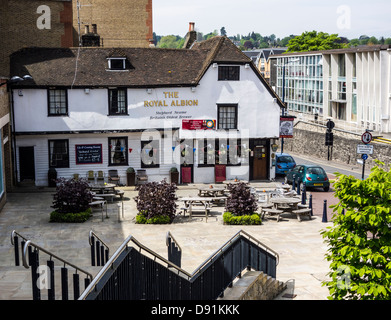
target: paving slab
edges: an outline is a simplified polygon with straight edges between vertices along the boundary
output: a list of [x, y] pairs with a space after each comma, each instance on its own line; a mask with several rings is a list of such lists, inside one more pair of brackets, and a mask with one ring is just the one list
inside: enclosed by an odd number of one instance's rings
[[[319, 231], [333, 224], [323, 223], [321, 217], [315, 216], [310, 220], [298, 221], [295, 216], [287, 217], [277, 223], [275, 219], [264, 220], [261, 226], [226, 226], [222, 222], [223, 207], [213, 207], [211, 211], [212, 216], [206, 222], [202, 212], [193, 215], [192, 219], [180, 216], [170, 225], [139, 225], [135, 223], [136, 205], [133, 199], [137, 194], [133, 187], [124, 187], [124, 202], [116, 201], [108, 204], [108, 219], [101, 220], [101, 209], [95, 209], [92, 218], [84, 223], [49, 223], [53, 194], [51, 190], [42, 189], [37, 192], [8, 193], [8, 201], [0, 214], [0, 300], [31, 299], [31, 282], [18, 277], [18, 271], [24, 267], [14, 267], [14, 256], [10, 241], [11, 231], [15, 230], [37, 244], [80, 267], [90, 266], [90, 249], [87, 240], [91, 229], [108, 244], [112, 254], [124, 240], [130, 235], [162, 256], [167, 258], [167, 250], [165, 240], [168, 230], [172, 233], [182, 248], [182, 268], [191, 273], [232, 236], [242, 229], [269, 247], [278, 252], [280, 261], [277, 270], [277, 279], [284, 282], [294, 279], [295, 300], [327, 300], [328, 290], [320, 285], [329, 271], [329, 264], [324, 258], [327, 248]], [[198, 192], [195, 185], [179, 186], [177, 192], [178, 196], [196, 196]], [[262, 183], [262, 187], [266, 188], [272, 184]], [[122, 218], [122, 204], [125, 212]]]

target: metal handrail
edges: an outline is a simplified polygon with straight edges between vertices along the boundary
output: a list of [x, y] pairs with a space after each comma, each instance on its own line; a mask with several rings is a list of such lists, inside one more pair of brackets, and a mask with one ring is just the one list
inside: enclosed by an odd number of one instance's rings
[[34, 243], [30, 240], [29, 240], [24, 244], [22, 259], [23, 257], [23, 265], [27, 270], [29, 267], [29, 263], [28, 265], [27, 259], [28, 247], [31, 246], [49, 255], [50, 259], [54, 258], [64, 263], [64, 265], [67, 265], [87, 275], [92, 281], [93, 277], [89, 272], [88, 272], [63, 259], [59, 257], [45, 249]]
[[169, 237], [173, 240], [175, 244], [179, 249], [182, 253], [182, 249], [174, 237], [169, 230], [166, 235], [166, 246], [169, 246]]
[[191, 274], [166, 259], [147, 247], [143, 245], [138, 241], [131, 235], [126, 238], [125, 240], [105, 265], [99, 272], [94, 279], [85, 290], [79, 298], [79, 300], [83, 300], [94, 288], [98, 282], [112, 266], [114, 262], [124, 250], [128, 248], [128, 243], [132, 242], [137, 245], [140, 249], [144, 250], [162, 261], [178, 271], [178, 275], [181, 273], [187, 276], [189, 280], [202, 270], [202, 268], [224, 251], [224, 249], [227, 245], [231, 243], [242, 234], [244, 235], [267, 251], [273, 253], [276, 257], [276, 266], [279, 262], [279, 257], [278, 253], [273, 250], [265, 245], [255, 238], [244, 231], [240, 230], [229, 240], [218, 249], [197, 268]]
[[224, 244], [218, 249], [208, 258], [192, 273], [192, 277], [196, 274], [200, 272], [205, 265], [206, 265], [224, 251], [225, 248], [234, 241], [242, 234], [249, 238], [251, 240], [255, 242], [258, 246], [262, 247], [268, 252], [269, 252], [273, 253], [276, 257], [276, 265], [278, 265], [279, 261], [279, 257], [278, 253], [267, 246], [246, 232], [242, 230], [240, 230]]
[[15, 231], [17, 230], [13, 230], [11, 234], [11, 244], [14, 246], [15, 245], [14, 240], [15, 235], [16, 235], [22, 238], [23, 240], [28, 241], [28, 239], [21, 235], [17, 232]]
[[92, 245], [92, 243], [91, 238], [94, 237], [98, 239], [102, 245], [104, 245], [108, 251], [109, 253], [109, 246], [100, 238], [97, 235], [93, 230], [90, 230], [89, 237], [89, 243], [91, 247]]
[[114, 262], [119, 256], [122, 252], [128, 248], [128, 242], [132, 242], [137, 245], [141, 249], [142, 249], [151, 254], [156, 258], [160, 259], [162, 261], [178, 271], [178, 274], [182, 273], [189, 278], [192, 276], [187, 272], [153, 251], [139, 242], [130, 234], [125, 240], [99, 272], [93, 280], [85, 290], [79, 298], [79, 300], [83, 300], [94, 288], [96, 284], [105, 274], [112, 266]]

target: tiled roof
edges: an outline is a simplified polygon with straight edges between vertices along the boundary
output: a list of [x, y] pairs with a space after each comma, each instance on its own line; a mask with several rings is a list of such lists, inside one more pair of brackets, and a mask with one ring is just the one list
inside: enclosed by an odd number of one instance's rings
[[[130, 48], [101, 48], [97, 47], [65, 48], [24, 48], [11, 55], [11, 74], [23, 75], [30, 74], [34, 80], [20, 83], [21, 87], [33, 85], [40, 86], [113, 86], [140, 87], [179, 86], [189, 86], [196, 85], [208, 66], [213, 62], [242, 63], [249, 63], [249, 59], [226, 37], [215, 37], [209, 40], [194, 44], [191, 49]], [[129, 68], [125, 71], [116, 71], [108, 70], [107, 57], [127, 57]]]
[[[217, 36], [208, 40], [194, 43], [190, 49], [133, 48], [101, 48], [97, 47], [65, 48], [24, 48], [10, 55], [11, 63], [11, 74], [22, 76], [29, 74], [33, 79], [18, 83], [15, 87], [46, 87], [50, 86], [79, 87], [123, 87], [134, 88], [175, 87], [196, 86], [212, 63], [229, 64], [249, 64], [271, 95], [277, 99], [279, 106], [284, 107], [283, 103], [263, 77], [252, 61], [225, 36]], [[108, 61], [109, 57], [126, 57], [127, 70], [114, 71], [108, 69]]]

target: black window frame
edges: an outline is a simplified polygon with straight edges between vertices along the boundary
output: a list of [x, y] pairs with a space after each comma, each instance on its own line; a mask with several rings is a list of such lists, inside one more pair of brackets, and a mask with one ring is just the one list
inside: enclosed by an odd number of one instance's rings
[[[48, 146], [49, 168], [68, 168], [70, 167], [69, 162], [69, 140], [67, 139], [49, 139], [48, 142]], [[51, 142], [55, 142], [54, 143], [58, 142], [66, 143], [65, 148], [67, 152], [65, 153], [56, 153], [52, 152]], [[67, 156], [64, 159], [60, 160], [63, 163], [57, 164], [57, 158], [56, 160], [56, 164], [53, 164], [53, 158], [54, 154], [65, 155]], [[58, 146], [54, 146], [53, 144], [53, 150], [61, 148]]]
[[142, 140], [140, 141], [141, 145], [141, 152], [142, 154], [145, 150], [144, 149], [145, 145], [152, 144], [152, 149], [149, 151], [153, 153], [153, 144], [157, 143], [157, 149], [156, 147], [157, 152], [156, 156], [157, 160], [157, 163], [151, 162], [153, 163], [149, 164], [144, 163], [142, 155], [140, 156], [141, 168], [160, 168], [160, 147], [159, 140], [154, 140], [144, 141]]
[[218, 66], [218, 81], [240, 81], [240, 66], [234, 65], [221, 65], [223, 66]]
[[[233, 143], [232, 139], [227, 140], [225, 139], [219, 140], [221, 139], [215, 138], [212, 144], [212, 148], [208, 147], [208, 141], [211, 142], [210, 140], [206, 139], [199, 140], [198, 145], [198, 159], [202, 158], [204, 163], [200, 163], [200, 160], [198, 160], [198, 167], [212, 167], [218, 164], [223, 164], [229, 166], [238, 166], [242, 165], [241, 161], [236, 162], [238, 163], [233, 163], [230, 157], [230, 153], [229, 149], [232, 147], [237, 147], [237, 154], [240, 159], [242, 155], [242, 139], [235, 139], [237, 143]], [[221, 143], [222, 145], [224, 141], [228, 144], [222, 149], [226, 152], [226, 156], [223, 157], [226, 158], [226, 163], [219, 163], [220, 161]], [[230, 146], [228, 149], [228, 145]], [[212, 160], [213, 158], [213, 164]]]
[[[116, 137], [108, 137], [108, 150], [109, 154], [108, 156], [109, 160], [108, 162], [108, 166], [128, 166], [128, 151], [127, 153], [128, 147], [128, 137], [126, 136], [120, 136]], [[113, 151], [113, 142], [111, 141], [118, 140], [119, 140], [122, 139], [124, 140], [124, 149], [123, 153], [125, 160], [122, 162], [116, 163], [112, 161], [112, 152], [122, 152], [121, 150], [117, 151], [115, 150]], [[114, 142], [116, 145], [117, 143], [118, 142]]]
[[[68, 116], [68, 90], [65, 88], [48, 88], [47, 91], [47, 111], [48, 117], [63, 116]], [[60, 106], [60, 110], [64, 108], [66, 108], [64, 112], [57, 113], [53, 113], [52, 111], [53, 107], [55, 109], [56, 107], [51, 105], [52, 103], [51, 93], [54, 92], [54, 93], [57, 91], [61, 91], [65, 93], [64, 98], [65, 96], [65, 101], [60, 101], [57, 103], [65, 103], [65, 106]], [[58, 102], [54, 100], [53, 103], [55, 104]], [[56, 96], [53, 97], [56, 98]]]
[[[223, 129], [227, 130], [231, 129], [236, 130], [238, 129], [238, 105], [236, 104], [221, 104], [217, 105], [217, 129]], [[225, 120], [224, 122], [221, 116], [222, 114], [221, 110], [224, 108], [234, 108], [234, 112], [230, 112], [230, 113], [234, 113], [234, 119], [233, 126], [235, 127], [229, 127], [225, 126]]]
[[[108, 113], [110, 116], [127, 115], [128, 115], [127, 88], [108, 88]], [[118, 93], [121, 92], [119, 91], [124, 92], [124, 112], [119, 112], [118, 104], [119, 102], [118, 97], [119, 97]], [[112, 93], [116, 92], [116, 96], [117, 98], [115, 102], [116, 105], [113, 108]], [[112, 111], [114, 110], [118, 110], [116, 112]]]

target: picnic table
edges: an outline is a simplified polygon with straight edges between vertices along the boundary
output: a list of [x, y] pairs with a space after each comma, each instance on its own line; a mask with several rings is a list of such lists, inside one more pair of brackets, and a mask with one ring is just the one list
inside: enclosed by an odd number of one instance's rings
[[211, 185], [207, 186], [202, 186], [198, 187], [198, 194], [201, 198], [202, 196], [211, 197], [223, 196], [225, 195], [224, 193], [226, 189], [225, 186]]
[[182, 201], [186, 204], [185, 205], [184, 211], [189, 211], [189, 217], [192, 218], [193, 207], [196, 206], [200, 206], [204, 208], [206, 221], [207, 223], [208, 215], [208, 214], [212, 205], [212, 202], [216, 200], [216, 197], [182, 197], [178, 199]]
[[311, 209], [307, 208], [299, 208], [299, 203], [300, 205], [301, 201], [299, 198], [291, 197], [275, 197], [270, 199], [270, 201], [273, 205], [273, 209], [266, 209], [266, 211], [273, 215], [273, 213], [278, 215], [278, 219], [276, 220], [279, 220], [279, 215], [285, 211], [295, 214], [299, 222], [301, 222], [301, 216], [303, 215], [307, 215], [311, 220]]

